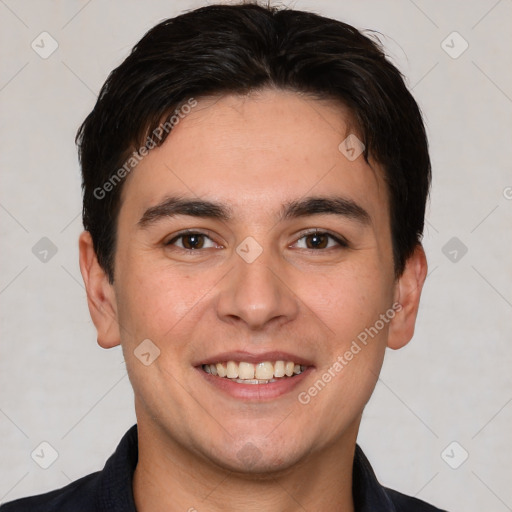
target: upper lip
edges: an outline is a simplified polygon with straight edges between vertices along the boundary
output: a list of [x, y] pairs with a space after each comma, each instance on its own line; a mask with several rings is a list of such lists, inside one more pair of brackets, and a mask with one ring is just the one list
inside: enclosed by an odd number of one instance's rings
[[258, 353], [243, 351], [231, 351], [216, 354], [200, 360], [193, 364], [193, 366], [200, 366], [206, 364], [212, 364], [221, 363], [229, 361], [256, 363], [267, 361], [276, 361], [280, 360], [285, 361], [290, 361], [305, 366], [313, 366], [312, 360], [293, 354], [281, 351], [270, 351]]

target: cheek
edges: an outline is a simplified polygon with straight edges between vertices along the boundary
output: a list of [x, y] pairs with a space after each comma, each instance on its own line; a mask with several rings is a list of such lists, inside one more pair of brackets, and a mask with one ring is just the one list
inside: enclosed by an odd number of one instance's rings
[[346, 422], [360, 414], [373, 392], [382, 364], [386, 348], [387, 334], [392, 316], [388, 314], [384, 322], [381, 316], [389, 312], [392, 305], [389, 290], [385, 285], [377, 286], [378, 276], [366, 280], [357, 272], [354, 277], [336, 280], [334, 276], [322, 290], [311, 288], [310, 292], [311, 304], [316, 304], [321, 323], [329, 327], [329, 335], [324, 341], [322, 363], [318, 369], [312, 387], [300, 390], [304, 393], [302, 403], [308, 402], [312, 417], [322, 417], [327, 425], [326, 435], [336, 435], [341, 426], [348, 427]]
[[136, 258], [119, 258], [119, 274], [123, 278], [116, 283], [116, 294], [118, 301], [118, 319], [128, 332], [122, 341], [132, 343], [142, 339], [149, 338], [162, 343], [169, 339], [173, 339], [173, 347], [178, 350], [181, 337], [176, 334], [182, 331], [192, 318], [199, 315], [209, 296], [214, 290], [218, 277], [215, 272], [203, 272], [199, 275], [177, 267], [162, 259], [156, 263], [154, 259], [146, 258], [138, 254]]
[[357, 336], [358, 332], [371, 325], [390, 307], [393, 296], [393, 289], [390, 285], [391, 279], [379, 268], [378, 264], [365, 263], [361, 265], [351, 264], [345, 266], [337, 271], [333, 270], [304, 285], [302, 296], [309, 297], [307, 301], [322, 318], [337, 339], [343, 340]]

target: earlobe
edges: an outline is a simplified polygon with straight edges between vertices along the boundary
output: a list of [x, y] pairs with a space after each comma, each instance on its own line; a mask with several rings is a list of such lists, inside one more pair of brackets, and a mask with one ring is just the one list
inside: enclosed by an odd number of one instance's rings
[[425, 254], [422, 245], [418, 244], [410, 258], [407, 261], [404, 271], [396, 283], [395, 302], [402, 305], [391, 322], [388, 335], [388, 347], [392, 349], [399, 349], [406, 345], [411, 339], [414, 333], [414, 329], [418, 311], [421, 294], [423, 286], [427, 273], [427, 263]]
[[99, 264], [94, 248], [92, 238], [88, 231], [84, 231], [79, 238], [79, 263], [87, 294], [88, 305], [91, 317], [97, 330], [97, 336], [98, 344], [104, 348], [111, 348], [120, 344], [120, 334], [117, 316], [114, 288], [109, 282], [108, 277], [103, 269]]

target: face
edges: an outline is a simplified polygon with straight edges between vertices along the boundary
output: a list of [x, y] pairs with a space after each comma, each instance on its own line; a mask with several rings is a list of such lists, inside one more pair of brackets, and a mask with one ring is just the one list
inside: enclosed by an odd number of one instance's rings
[[369, 166], [361, 156], [349, 159], [338, 147], [351, 132], [348, 112], [341, 106], [289, 92], [267, 90], [249, 95], [199, 99], [192, 111], [177, 124], [163, 145], [150, 151], [124, 183], [118, 223], [114, 286], [97, 270], [96, 289], [85, 271], [91, 309], [103, 347], [121, 343], [134, 392], [139, 425], [191, 456], [231, 470], [253, 472], [286, 469], [328, 449], [335, 443], [355, 440], [361, 413], [376, 383], [387, 344], [395, 348], [406, 343], [412, 334], [423, 267], [409, 263], [402, 279], [395, 280], [387, 192], [378, 165]]

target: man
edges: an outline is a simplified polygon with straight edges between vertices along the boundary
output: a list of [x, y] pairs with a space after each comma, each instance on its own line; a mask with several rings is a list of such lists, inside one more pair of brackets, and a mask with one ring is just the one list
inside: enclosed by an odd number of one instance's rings
[[165, 21], [150, 30], [106, 81], [95, 107], [77, 134], [83, 178], [85, 231], [80, 238], [80, 265], [100, 346], [108, 348], [121, 344], [135, 396], [137, 424], [129, 430], [103, 470], [49, 493], [4, 504], [0, 511], [190, 511], [436, 511], [435, 507], [380, 486], [356, 440], [362, 413], [376, 383], [386, 348], [399, 349], [411, 340], [427, 265], [421, 243], [426, 199], [430, 183], [430, 162], [422, 117], [398, 70], [386, 60], [379, 46], [347, 24], [308, 13], [251, 5], [208, 6]]

